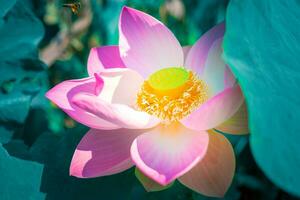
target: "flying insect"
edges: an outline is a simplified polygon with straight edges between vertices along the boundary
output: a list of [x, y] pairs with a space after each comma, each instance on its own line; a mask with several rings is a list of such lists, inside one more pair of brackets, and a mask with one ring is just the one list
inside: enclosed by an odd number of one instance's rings
[[81, 4], [78, 2], [73, 3], [63, 4], [63, 7], [67, 7], [71, 9], [71, 10], [74, 14], [78, 14], [80, 7], [81, 9]]

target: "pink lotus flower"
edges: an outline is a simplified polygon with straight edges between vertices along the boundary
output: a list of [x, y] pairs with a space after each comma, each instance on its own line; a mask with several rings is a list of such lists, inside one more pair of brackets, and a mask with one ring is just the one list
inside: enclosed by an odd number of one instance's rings
[[124, 7], [121, 14], [119, 24], [119, 46], [105, 46], [92, 49], [88, 60], [88, 78], [66, 81], [57, 85], [45, 95], [67, 113], [70, 117], [91, 128], [78, 145], [74, 154], [70, 168], [70, 174], [77, 177], [85, 178], [103, 176], [119, 173], [136, 165], [138, 178], [149, 191], [158, 190], [177, 179], [183, 184], [195, 191], [210, 196], [223, 196], [229, 187], [232, 180], [235, 168], [235, 160], [232, 146], [222, 134], [217, 133], [216, 129], [227, 133], [240, 134], [248, 133], [246, 112], [243, 95], [232, 74], [221, 59], [221, 45], [225, 27], [223, 23], [216, 26], [201, 37], [194, 46], [182, 48], [172, 33], [160, 22], [147, 14], [128, 7]]

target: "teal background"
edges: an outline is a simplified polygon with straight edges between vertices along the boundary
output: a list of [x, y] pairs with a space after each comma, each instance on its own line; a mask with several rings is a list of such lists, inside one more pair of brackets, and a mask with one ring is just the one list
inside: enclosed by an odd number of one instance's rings
[[[226, 18], [227, 28], [224, 43], [224, 58], [232, 69], [242, 87], [249, 107], [251, 136], [231, 136], [227, 135], [234, 147], [237, 159], [237, 168], [233, 182], [224, 199], [230, 200], [247, 199], [276, 200], [296, 199], [300, 194], [300, 163], [299, 130], [297, 123], [299, 119], [299, 72], [300, 8], [300, 1], [242, 0], [225, 1], [221, 0], [190, 0], [180, 1], [179, 14], [174, 11], [174, 6], [170, 8], [165, 5], [171, 1], [155, 0], [88, 0], [92, 20], [84, 29], [75, 34], [69, 34], [72, 27], [85, 17], [84, 13], [87, 9], [84, 0], [78, 15], [73, 15], [68, 9], [62, 8], [62, 4], [71, 1], [53, 0], [0, 0], [0, 183], [0, 200], [79, 199], [110, 199], [114, 200], [127, 199], [171, 199], [205, 200], [209, 199], [186, 188], [177, 182], [170, 188], [161, 192], [147, 193], [135, 177], [134, 168], [113, 176], [89, 179], [80, 179], [69, 176], [68, 171], [73, 152], [82, 137], [88, 129], [72, 120], [44, 97], [45, 92], [54, 85], [64, 80], [78, 78], [87, 76], [86, 63], [90, 48], [95, 46], [117, 44], [118, 39], [117, 24], [120, 10], [124, 4], [149, 13], [164, 22], [175, 34], [182, 45], [191, 45], [206, 31]], [[53, 42], [61, 43], [67, 40], [67, 45], [60, 47], [61, 53], [47, 65], [47, 61], [55, 52], [40, 57]], [[55, 37], [61, 33], [69, 33], [66, 40]]]

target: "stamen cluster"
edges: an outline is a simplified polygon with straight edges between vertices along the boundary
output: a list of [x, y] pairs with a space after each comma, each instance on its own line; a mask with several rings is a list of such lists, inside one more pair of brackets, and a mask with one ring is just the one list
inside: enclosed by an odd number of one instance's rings
[[149, 84], [147, 80], [142, 85], [141, 89], [137, 95], [137, 104], [138, 110], [143, 111], [151, 115], [153, 115], [161, 119], [167, 123], [171, 122], [178, 121], [188, 115], [202, 104], [208, 99], [208, 88], [206, 84], [203, 80], [198, 79], [192, 72], [189, 72], [189, 78], [184, 84], [182, 90], [175, 90], [175, 92], [163, 94], [162, 92], [157, 93]]

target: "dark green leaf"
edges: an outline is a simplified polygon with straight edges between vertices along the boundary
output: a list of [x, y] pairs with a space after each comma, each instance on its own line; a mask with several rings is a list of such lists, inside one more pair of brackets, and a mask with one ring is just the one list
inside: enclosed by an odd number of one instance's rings
[[21, 199], [30, 199], [35, 200], [40, 199], [44, 199], [45, 194], [40, 192], [40, 187], [43, 169], [42, 165], [37, 163], [23, 160], [11, 157], [0, 144], [0, 171], [1, 175], [0, 184], [1, 186], [0, 199], [6, 200]]

